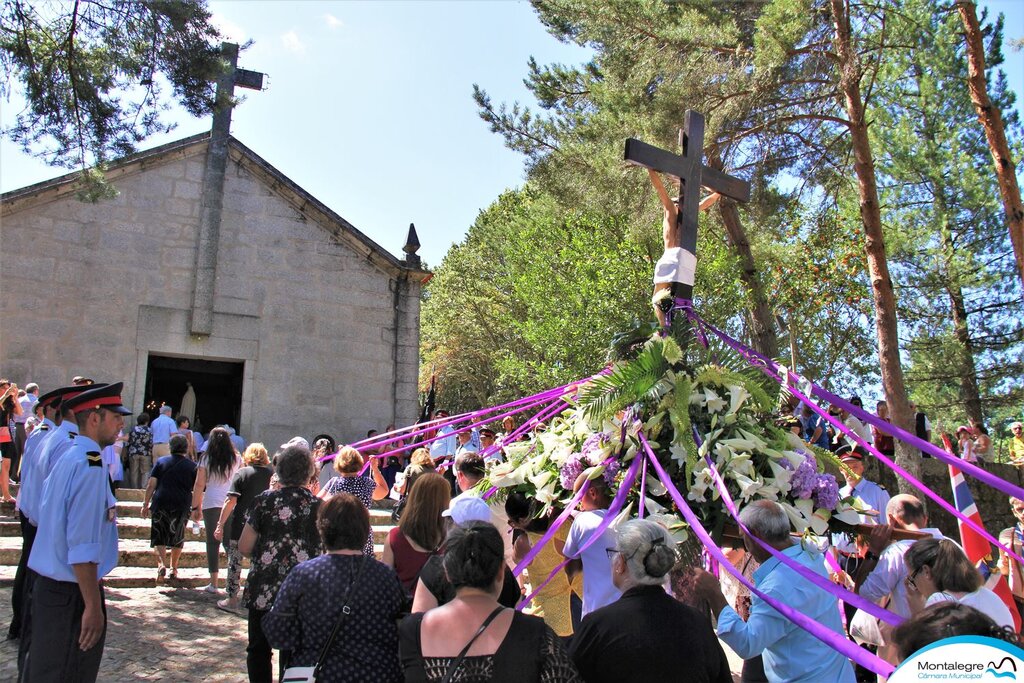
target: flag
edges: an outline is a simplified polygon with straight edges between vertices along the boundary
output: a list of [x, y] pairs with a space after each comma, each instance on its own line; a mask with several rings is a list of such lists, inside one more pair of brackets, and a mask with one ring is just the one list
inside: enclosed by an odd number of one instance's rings
[[[957, 519], [962, 546], [970, 561], [977, 566], [985, 580], [985, 587], [991, 590], [1005, 603], [1013, 618], [1015, 631], [1021, 632], [1022, 620], [1005, 577], [999, 572], [990, 542], [961, 520]], [[955, 506], [959, 512], [984, 529], [983, 520], [961, 471], [953, 465], [949, 465], [949, 470]], [[947, 451], [952, 452], [952, 445], [947, 434], [943, 434], [943, 440]]]
[[427, 422], [432, 419], [433, 414], [435, 410], [436, 392], [435, 382], [436, 376], [432, 374], [430, 383], [430, 387], [425, 398], [418, 423], [422, 423]]

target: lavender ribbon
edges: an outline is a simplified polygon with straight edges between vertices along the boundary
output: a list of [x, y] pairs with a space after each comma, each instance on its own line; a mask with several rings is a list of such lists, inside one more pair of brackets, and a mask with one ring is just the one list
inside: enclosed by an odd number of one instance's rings
[[[521, 610], [530, 602], [537, 593], [541, 590], [571, 561], [578, 558], [588, 548], [600, 538], [624, 506], [627, 495], [635, 481], [640, 464], [643, 458], [636, 457], [620, 484], [619, 488], [604, 517], [588, 539], [574, 556], [566, 559], [552, 570], [547, 578], [517, 605], [517, 609]], [[520, 573], [533, 558], [543, 545], [557, 529], [549, 529], [548, 533], [530, 552], [514, 571]], [[617, 457], [612, 455], [605, 463]], [[574, 508], [567, 508], [568, 512]]]
[[[876, 427], [888, 434], [925, 452], [942, 461], [959, 469], [991, 487], [1001, 491], [1008, 495], [1024, 499], [1024, 489], [1002, 479], [972, 463], [959, 459], [930, 443], [848, 402], [815, 384], [811, 383], [813, 395], [821, 400], [837, 405], [859, 419]], [[757, 359], [753, 364], [778, 374], [779, 368], [774, 361], [743, 345], [725, 333], [706, 322], [693, 312], [692, 317], [713, 332], [727, 344], [749, 360]], [[802, 379], [796, 372], [788, 371], [794, 378]], [[775, 381], [781, 381], [777, 376]]]
[[[864, 441], [844, 424], [825, 412], [807, 396], [794, 386], [787, 386], [788, 390], [845, 435], [849, 437], [899, 475], [906, 479], [942, 508], [980, 534], [991, 543], [1014, 559], [1024, 563], [1024, 558], [1002, 544], [983, 527], [965, 515], [915, 477], [889, 458]], [[705, 325], [728, 345], [776, 382], [782, 383], [782, 379], [777, 370], [777, 365], [713, 326], [701, 321]], [[810, 383], [813, 395], [822, 398], [828, 397], [841, 407], [855, 407], [830, 393], [819, 388], [814, 383]], [[951, 460], [955, 467], [962, 462], [943, 453], [944, 458]], [[894, 432], [893, 436], [900, 438], [898, 433], [907, 433], [890, 424]], [[795, 377], [800, 377], [794, 373], [790, 373]]]
[[[490, 418], [485, 418], [477, 422], [473, 422], [449, 433], [439, 434], [425, 440], [383, 453], [370, 456], [371, 460], [385, 458], [412, 448], [418, 448], [434, 442], [443, 439], [468, 431], [497, 419], [501, 419], [507, 416], [532, 409], [551, 400], [550, 398], [538, 400], [523, 407], [519, 407], [512, 411]], [[359, 474], [363, 475], [369, 466], [369, 459]], [[526, 424], [536, 424], [536, 416]], [[565, 401], [557, 400], [558, 405], [562, 405]], [[332, 456], [325, 456], [322, 460], [330, 458]], [[449, 422], [443, 426], [453, 423]]]
[[644, 445], [647, 458], [692, 530], [715, 560], [751, 591], [782, 615], [833, 649], [866, 668], [882, 676], [889, 677], [894, 669], [892, 665], [856, 645], [845, 637], [825, 627], [808, 616], [773, 598], [761, 591], [737, 569], [732, 565], [710, 537], [684, 498], [672, 482], [651, 449], [641, 432], [641, 440]]

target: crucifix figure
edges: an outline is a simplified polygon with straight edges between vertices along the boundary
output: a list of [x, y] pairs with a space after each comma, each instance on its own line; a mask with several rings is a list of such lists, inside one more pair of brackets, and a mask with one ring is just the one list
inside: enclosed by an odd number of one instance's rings
[[[688, 109], [679, 136], [682, 155], [677, 155], [632, 138], [626, 140], [625, 160], [629, 163], [647, 168], [666, 213], [664, 234], [665, 252], [657, 266], [654, 279], [656, 300], [662, 290], [670, 289], [673, 296], [692, 299], [696, 258], [698, 219], [699, 211], [709, 208], [723, 195], [739, 201], [748, 201], [750, 197], [750, 183], [703, 164], [704, 116]], [[679, 197], [674, 201], [670, 199], [658, 173], [664, 173], [679, 179]], [[714, 193], [701, 203], [700, 194], [702, 186], [709, 189]], [[656, 308], [660, 322], [664, 323], [664, 311]]]

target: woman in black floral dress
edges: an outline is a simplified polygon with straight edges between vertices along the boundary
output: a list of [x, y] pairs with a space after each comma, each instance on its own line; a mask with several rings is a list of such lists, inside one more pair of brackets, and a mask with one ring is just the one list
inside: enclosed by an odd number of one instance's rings
[[322, 546], [316, 523], [320, 501], [306, 487], [315, 468], [309, 448], [297, 445], [285, 449], [278, 458], [277, 471], [280, 489], [263, 492], [252, 502], [238, 546], [241, 553], [252, 558], [243, 596], [243, 604], [248, 610], [248, 628], [247, 665], [250, 682], [271, 683], [273, 679], [271, 664], [272, 652], [260, 626], [262, 618], [270, 611], [277, 593], [292, 567], [322, 554]]

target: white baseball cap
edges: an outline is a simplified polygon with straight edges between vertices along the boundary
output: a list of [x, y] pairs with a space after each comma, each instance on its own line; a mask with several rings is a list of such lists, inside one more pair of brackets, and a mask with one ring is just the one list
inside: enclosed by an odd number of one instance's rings
[[483, 499], [475, 496], [458, 496], [450, 502], [449, 508], [442, 512], [442, 517], [449, 517], [459, 526], [464, 526], [475, 521], [493, 523], [489, 506]]

